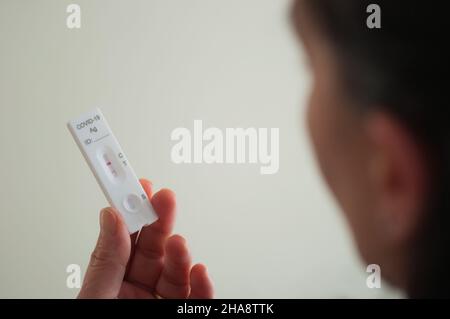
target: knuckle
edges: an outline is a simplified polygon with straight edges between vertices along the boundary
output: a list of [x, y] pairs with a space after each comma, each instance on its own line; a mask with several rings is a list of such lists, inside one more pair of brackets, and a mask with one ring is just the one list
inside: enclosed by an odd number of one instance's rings
[[118, 259], [115, 253], [100, 246], [99, 246], [94, 249], [90, 256], [90, 266], [94, 268], [100, 268], [113, 264], [119, 264], [125, 268], [126, 264], [122, 265], [119, 258]]

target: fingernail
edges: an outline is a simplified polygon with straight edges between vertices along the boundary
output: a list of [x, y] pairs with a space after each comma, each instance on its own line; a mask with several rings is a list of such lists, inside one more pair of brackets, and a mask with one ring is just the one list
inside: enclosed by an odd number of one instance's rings
[[111, 235], [115, 233], [117, 224], [117, 220], [115, 214], [111, 211], [107, 209], [105, 209], [101, 211], [100, 221], [101, 231], [107, 234]]

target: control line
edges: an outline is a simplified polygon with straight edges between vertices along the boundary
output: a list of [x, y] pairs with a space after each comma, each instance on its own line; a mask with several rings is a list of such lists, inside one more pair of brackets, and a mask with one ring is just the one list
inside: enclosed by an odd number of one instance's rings
[[99, 138], [98, 137], [95, 141], [94, 139], [94, 143], [99, 141], [109, 136], [109, 134], [107, 134], [103, 136]]

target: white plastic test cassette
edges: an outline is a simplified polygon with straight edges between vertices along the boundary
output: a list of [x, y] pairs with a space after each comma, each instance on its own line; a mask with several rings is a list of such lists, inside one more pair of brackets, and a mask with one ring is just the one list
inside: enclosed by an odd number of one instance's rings
[[68, 127], [102, 189], [110, 204], [121, 213], [127, 225], [130, 234], [140, 230], [145, 225], [153, 223], [157, 218], [152, 206], [145, 192], [119, 144], [112, 132], [108, 124], [101, 111], [98, 108], [68, 123]]

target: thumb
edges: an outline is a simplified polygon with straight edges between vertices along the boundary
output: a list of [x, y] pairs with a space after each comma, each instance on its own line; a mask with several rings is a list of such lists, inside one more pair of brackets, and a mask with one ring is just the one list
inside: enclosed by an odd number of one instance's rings
[[115, 298], [117, 297], [123, 281], [130, 252], [131, 243], [127, 229], [120, 215], [113, 208], [104, 208], [100, 214], [100, 234], [95, 248], [91, 256], [84, 280], [78, 298]]

